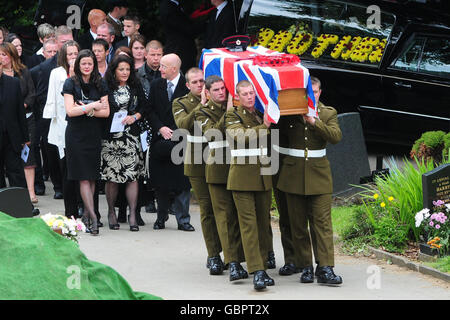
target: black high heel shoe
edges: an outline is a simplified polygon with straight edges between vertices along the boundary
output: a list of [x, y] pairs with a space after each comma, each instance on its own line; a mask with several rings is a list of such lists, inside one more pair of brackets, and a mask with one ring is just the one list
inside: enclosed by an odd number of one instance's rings
[[[135, 232], [139, 231], [139, 226], [137, 224], [133, 225], [130, 224], [130, 231]], [[130, 215], [128, 215], [128, 223], [130, 220]]]
[[114, 230], [118, 230], [120, 229], [120, 225], [119, 223], [111, 224], [110, 214], [109, 216], [108, 214], [108, 219], [109, 229]]
[[92, 223], [91, 230], [91, 235], [94, 236], [98, 236], [99, 234], [99, 229], [98, 222], [96, 221]]

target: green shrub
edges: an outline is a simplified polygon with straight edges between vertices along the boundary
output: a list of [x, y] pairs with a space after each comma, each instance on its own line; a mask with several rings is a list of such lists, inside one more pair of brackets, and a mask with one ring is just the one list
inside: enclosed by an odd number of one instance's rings
[[415, 141], [410, 153], [411, 158], [417, 157], [420, 160], [425, 159], [426, 161], [433, 160], [437, 163], [441, 162], [448, 152], [448, 146], [446, 150], [446, 139], [449, 140], [448, 133], [447, 134], [443, 131], [430, 131], [423, 133], [419, 139]]
[[354, 207], [350, 210], [348, 219], [345, 224], [340, 231], [340, 236], [343, 240], [347, 240], [355, 238], [367, 236], [373, 234], [374, 229], [372, 225], [369, 221], [366, 212], [363, 207], [359, 206], [358, 207]]
[[410, 240], [419, 241], [420, 230], [415, 227], [415, 214], [423, 208], [422, 187], [422, 175], [427, 172], [435, 169], [435, 163], [432, 161], [419, 160], [415, 159], [415, 165], [410, 161], [404, 158], [402, 168], [398, 167], [395, 161], [389, 161], [390, 175], [382, 177], [375, 177], [375, 185], [367, 186], [360, 186], [364, 191], [360, 194], [363, 198], [363, 205], [370, 223], [376, 230], [380, 217], [387, 216], [397, 221], [399, 225], [406, 225], [406, 234], [411, 235]]
[[398, 221], [392, 217], [384, 216], [377, 222], [377, 226], [375, 229], [374, 236], [376, 245], [383, 247], [386, 251], [391, 252], [402, 252], [405, 247], [407, 243], [407, 229], [405, 225], [399, 225]]
[[443, 139], [444, 141], [443, 157], [445, 158], [449, 158], [450, 156], [450, 132], [446, 134]]

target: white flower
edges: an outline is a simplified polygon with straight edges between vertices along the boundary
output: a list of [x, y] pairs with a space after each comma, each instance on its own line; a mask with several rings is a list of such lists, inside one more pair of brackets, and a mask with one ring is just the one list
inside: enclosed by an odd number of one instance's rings
[[415, 226], [418, 227], [419, 227], [424, 219], [428, 218], [430, 214], [429, 213], [430, 210], [426, 208], [418, 212], [417, 213], [415, 216]]

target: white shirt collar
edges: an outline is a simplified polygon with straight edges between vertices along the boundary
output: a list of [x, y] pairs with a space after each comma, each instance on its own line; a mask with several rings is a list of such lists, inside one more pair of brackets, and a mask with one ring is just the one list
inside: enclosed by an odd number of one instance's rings
[[36, 53], [36, 55], [42, 55], [43, 57], [43, 47], [41, 47]]
[[94, 40], [96, 40], [97, 36], [96, 32], [95, 34], [90, 28], [89, 30]]
[[171, 0], [171, 2], [175, 3], [178, 7], [179, 4], [179, 1], [175, 0]]
[[228, 3], [228, 1], [225, 1], [217, 7], [216, 20], [217, 18], [220, 14], [223, 9]]
[[113, 15], [112, 17], [110, 13], [108, 13], [108, 16], [114, 21], [119, 24], [121, 24], [121, 21], [120, 20], [113, 17]]
[[169, 81], [170, 80], [167, 80], [167, 84], [169, 82], [173, 83], [174, 86], [173, 89], [175, 92], [175, 88], [176, 88], [180, 78], [181, 74], [179, 72], [178, 74], [174, 79]]

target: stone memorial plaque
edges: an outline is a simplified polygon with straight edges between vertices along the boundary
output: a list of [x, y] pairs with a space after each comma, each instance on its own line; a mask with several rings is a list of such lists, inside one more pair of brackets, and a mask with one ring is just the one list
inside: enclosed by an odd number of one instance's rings
[[360, 178], [370, 175], [370, 168], [366, 146], [363, 134], [360, 116], [357, 112], [348, 113], [338, 114], [338, 119], [342, 134], [342, 140], [335, 145], [331, 144], [327, 144], [327, 157], [329, 160], [332, 172], [333, 184], [333, 194], [338, 194], [352, 189], [352, 185], [360, 185]]
[[440, 200], [444, 201], [446, 203], [450, 203], [450, 164], [445, 164], [438, 167], [433, 170], [422, 175], [423, 199], [423, 207], [431, 209], [433, 206], [433, 201]]
[[24, 188], [15, 187], [6, 188], [0, 189], [0, 211], [17, 218], [26, 218], [33, 217], [33, 208], [28, 191], [28, 190]]

